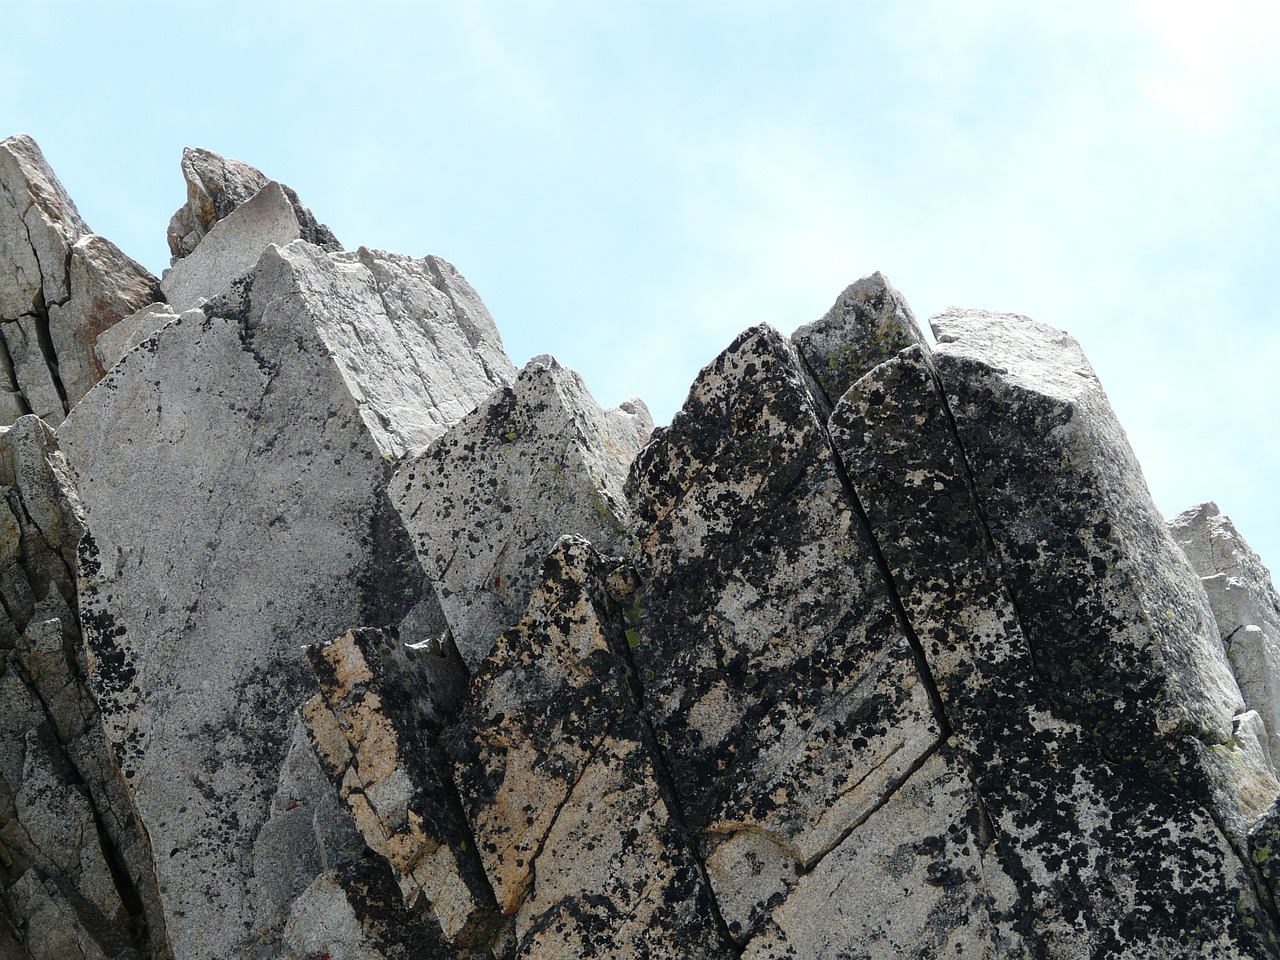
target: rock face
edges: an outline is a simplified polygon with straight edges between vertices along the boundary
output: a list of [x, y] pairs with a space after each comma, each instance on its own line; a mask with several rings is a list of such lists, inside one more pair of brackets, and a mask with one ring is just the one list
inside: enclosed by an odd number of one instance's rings
[[160, 284], [86, 229], [31, 140], [0, 143], [0, 367], [0, 554], [0, 954], [3, 958], [544, 960], [577, 957], [811, 960], [845, 958], [1280, 958], [1279, 597], [1263, 564], [1211, 503], [1163, 521], [1099, 382], [1070, 336], [1019, 316], [954, 310], [934, 318], [931, 349], [902, 296], [879, 273], [852, 284], [824, 317], [787, 337], [767, 325], [747, 330], [701, 372], [671, 426], [656, 428], [639, 400], [602, 410], [576, 374], [541, 356], [517, 373], [480, 298], [449, 263], [361, 248], [346, 253], [289, 189], [240, 162], [187, 150], [188, 200], [169, 227], [174, 263]]
[[[240, 161], [224, 157], [203, 148], [184, 148], [181, 169], [187, 188], [187, 201], [173, 215], [168, 228], [168, 241], [174, 263], [192, 253], [216, 224], [259, 193], [270, 182], [262, 172]], [[330, 230], [319, 222], [290, 187], [279, 185], [293, 209], [301, 238], [328, 251], [340, 250], [341, 246]]]
[[0, 423], [11, 423], [23, 414], [34, 413], [55, 426], [105, 372], [95, 350], [97, 338], [117, 321], [161, 297], [156, 278], [105, 239], [91, 232], [31, 138], [19, 134], [0, 142], [0, 276]]
[[[270, 886], [260, 870], [280, 767], [289, 748], [294, 711], [304, 700], [302, 645], [339, 635], [352, 624], [395, 625], [423, 595], [425, 583], [385, 490], [396, 456], [432, 438], [455, 410], [480, 402], [500, 382], [501, 344], [486, 317], [461, 316], [432, 284], [434, 265], [367, 252], [330, 254], [299, 240], [285, 248], [267, 247], [253, 273], [231, 293], [173, 321], [122, 360], [60, 431], [91, 524], [80, 550], [80, 602], [94, 686], [118, 768], [150, 833], [160, 881], [167, 889], [166, 924], [176, 955], [233, 955], [248, 943], [271, 943], [288, 919], [297, 883]], [[466, 349], [445, 353], [460, 337]]]
[[586, 537], [607, 554], [629, 551], [630, 514], [623, 492], [627, 469], [653, 428], [652, 419], [641, 401], [633, 399], [615, 410], [601, 411], [578, 376], [548, 356], [530, 360], [511, 386], [499, 389], [422, 454], [401, 467], [391, 484], [391, 496], [413, 540], [418, 557], [435, 587], [455, 643], [472, 670], [488, 653], [495, 639], [525, 611], [543, 558], [560, 536], [570, 534]]

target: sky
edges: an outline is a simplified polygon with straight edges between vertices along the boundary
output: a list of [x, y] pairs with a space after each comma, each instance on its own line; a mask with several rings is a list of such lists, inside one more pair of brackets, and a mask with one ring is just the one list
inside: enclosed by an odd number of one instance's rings
[[878, 269], [905, 295], [921, 322], [951, 305], [1021, 313], [1066, 330], [1081, 342], [1120, 416], [1161, 511], [1168, 515], [1213, 498], [1274, 570], [1280, 563], [1280, 262], [1280, 4], [1264, 0], [1117, 0], [1052, 4], [999, 0], [862, 2], [525, 0], [514, 2], [45, 2], [6, 0], [0, 14], [0, 135], [31, 133], [91, 226], [157, 273], [169, 263], [164, 229], [185, 195], [179, 165], [183, 146], [200, 146], [246, 161], [290, 185], [343, 242], [450, 259], [485, 298], [516, 364], [546, 352], [580, 372], [605, 406], [638, 394], [661, 423], [670, 420], [695, 376], [744, 328], [765, 321], [787, 333], [823, 314], [847, 284]]

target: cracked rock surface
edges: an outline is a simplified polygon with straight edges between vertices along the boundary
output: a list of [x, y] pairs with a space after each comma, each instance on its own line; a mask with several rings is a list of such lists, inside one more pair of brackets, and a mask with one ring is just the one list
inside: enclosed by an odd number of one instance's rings
[[655, 427], [640, 400], [602, 410], [578, 375], [543, 355], [516, 371], [479, 296], [447, 260], [340, 246], [291, 190], [244, 163], [192, 149], [181, 160], [188, 196], [168, 229], [174, 263], [160, 283], [85, 226], [30, 137], [0, 141], [0, 621], [0, 958], [138, 960], [564, 960], [583, 957], [802, 960], [965, 957], [1037, 960], [1280, 957], [1279, 596], [1263, 563], [1212, 503], [1163, 521], [1098, 379], [1069, 335], [1020, 316], [953, 310], [932, 319], [932, 348], [902, 295], [879, 273], [852, 283], [824, 316], [786, 336], [766, 324], [745, 330], [699, 374], [671, 425]]
[[97, 339], [116, 322], [149, 303], [162, 299], [157, 279], [106, 239], [91, 232], [33, 140], [23, 134], [0, 141], [0, 264], [5, 264], [0, 273], [0, 423], [11, 423], [23, 414], [33, 413], [55, 426], [106, 371], [95, 350]]

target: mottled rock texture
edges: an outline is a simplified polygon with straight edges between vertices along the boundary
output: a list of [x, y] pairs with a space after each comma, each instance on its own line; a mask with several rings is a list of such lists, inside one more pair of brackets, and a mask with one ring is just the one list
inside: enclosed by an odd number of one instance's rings
[[[422, 598], [427, 587], [385, 489], [397, 455], [442, 431], [455, 411], [475, 405], [502, 382], [489, 372], [503, 358], [496, 332], [473, 313], [461, 325], [449, 299], [430, 283], [438, 266], [369, 252], [329, 254], [303, 241], [266, 249], [253, 273], [230, 293], [172, 321], [122, 360], [60, 429], [92, 530], [79, 549], [81, 612], [94, 687], [117, 764], [152, 838], [171, 942], [179, 956], [234, 954], [250, 943], [275, 943], [305, 876], [284, 885], [263, 880], [255, 838], [272, 834], [273, 795], [290, 740], [292, 717], [307, 693], [301, 646], [340, 635], [353, 625], [392, 626]], [[308, 857], [322, 863], [324, 839], [312, 839]]]
[[0, 141], [0, 302], [0, 423], [12, 423], [20, 415], [33, 413], [55, 426], [106, 371], [95, 350], [97, 338], [117, 321], [161, 297], [157, 279], [104, 238], [92, 233], [30, 136], [19, 135]]
[[517, 373], [479, 296], [447, 261], [341, 247], [290, 190], [243, 163], [190, 149], [182, 159], [189, 197], [169, 227], [174, 263], [160, 284], [87, 229], [29, 137], [0, 142], [0, 391], [0, 572], [0, 958], [138, 960], [566, 960], [579, 957], [810, 960], [967, 957], [1013, 959], [1280, 958], [1279, 597], [1263, 564], [1212, 503], [1164, 523], [1095, 374], [1070, 336], [1020, 316], [953, 310], [932, 319], [933, 349], [900, 294], [878, 273], [851, 284], [824, 316], [787, 337], [765, 324], [743, 332], [700, 373], [671, 425], [656, 429], [640, 400], [602, 410], [575, 373], [539, 356]]
[[[269, 178], [257, 169], [241, 161], [223, 157], [204, 148], [184, 148], [181, 167], [187, 190], [187, 201], [173, 215], [168, 228], [168, 242], [174, 263], [192, 253], [214, 226], [256, 195], [268, 184]], [[341, 246], [330, 230], [319, 222], [290, 187], [279, 185], [293, 208], [302, 239], [330, 251], [340, 250]]]
[[586, 536], [602, 553], [629, 553], [630, 515], [623, 492], [627, 470], [652, 429], [652, 419], [641, 401], [633, 399], [607, 412], [598, 406], [577, 374], [545, 356], [530, 361], [510, 386], [499, 389], [418, 457], [405, 463], [393, 478], [390, 494], [413, 540], [418, 557], [434, 585], [455, 644], [472, 670], [488, 653], [495, 639], [523, 613], [539, 574], [542, 559], [562, 534]]

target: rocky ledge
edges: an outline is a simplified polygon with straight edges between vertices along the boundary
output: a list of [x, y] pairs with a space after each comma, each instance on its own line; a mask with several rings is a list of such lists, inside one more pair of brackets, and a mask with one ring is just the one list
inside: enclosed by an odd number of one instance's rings
[[242, 162], [191, 149], [181, 158], [188, 196], [168, 227], [173, 263], [159, 280], [88, 228], [30, 137], [0, 141], [0, 861], [0, 956], [17, 960], [745, 958], [1220, 958], [1280, 956], [1280, 599], [1262, 562], [1212, 503], [1163, 521], [1098, 379], [1069, 335], [1020, 316], [953, 310], [932, 319], [933, 347], [902, 296], [878, 273], [853, 283], [825, 316], [786, 336], [768, 325], [747, 329], [701, 372], [670, 426], [656, 428], [641, 400], [602, 410], [577, 375], [546, 356], [515, 369], [479, 296], [448, 261], [343, 247], [289, 188]]

